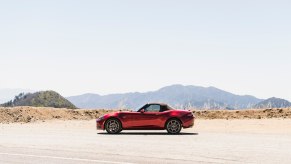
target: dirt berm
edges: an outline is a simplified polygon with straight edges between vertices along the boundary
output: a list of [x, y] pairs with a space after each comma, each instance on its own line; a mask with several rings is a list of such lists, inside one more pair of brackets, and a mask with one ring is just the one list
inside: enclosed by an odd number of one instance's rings
[[193, 112], [197, 118], [204, 119], [259, 119], [278, 118], [291, 118], [291, 108], [286, 108], [282, 109], [281, 108], [277, 109], [258, 109], [238, 110], [203, 110], [201, 111], [197, 110], [193, 111]]
[[0, 110], [0, 123], [11, 123], [18, 122], [25, 123], [39, 121], [52, 120], [56, 119], [61, 120], [89, 120], [97, 118], [103, 114], [110, 112], [107, 110], [80, 110], [57, 108], [32, 107], [9, 107], [5, 108], [1, 107]]
[[[79, 109], [75, 110], [71, 109], [58, 109], [54, 108], [32, 107], [12, 107], [6, 108], [0, 107], [0, 123], [12, 123], [16, 122], [25, 123], [40, 121], [53, 120], [89, 120], [97, 118], [102, 115], [106, 113], [112, 112], [112, 110], [91, 110]], [[291, 118], [291, 108], [287, 108], [285, 109], [266, 109], [260, 110], [256, 109], [248, 110], [194, 110], [193, 112], [197, 119], [255, 119], [278, 118]]]

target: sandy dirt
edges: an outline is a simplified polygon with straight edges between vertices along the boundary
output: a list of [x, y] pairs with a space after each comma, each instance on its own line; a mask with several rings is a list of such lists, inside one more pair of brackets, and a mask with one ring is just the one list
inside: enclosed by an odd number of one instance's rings
[[194, 128], [188, 129], [183, 129], [181, 135], [169, 135], [164, 131], [124, 131], [119, 135], [109, 135], [103, 132], [95, 130], [95, 120], [70, 120], [66, 121], [58, 120], [51, 120], [44, 122], [38, 122], [26, 124], [20, 123], [4, 124], [0, 124], [0, 163], [66, 163], [112, 163], [116, 164], [125, 163], [218, 163], [290, 163], [291, 159], [291, 119], [235, 119], [231, 120], [219, 119], [208, 120], [202, 119], [197, 119]]
[[275, 118], [291, 118], [291, 108], [287, 108], [283, 109], [279, 108], [278, 109], [274, 108], [276, 109], [258, 109], [238, 110], [196, 110], [192, 112], [198, 117], [196, 118], [209, 119], [256, 119]]
[[[16, 122], [27, 123], [40, 121], [57, 120], [91, 120], [97, 118], [102, 115], [106, 113], [112, 112], [116, 112], [117, 110], [113, 111], [107, 110], [91, 110], [77, 109], [79, 110], [67, 109], [46, 108], [40, 107], [20, 107], [6, 108], [0, 107], [0, 123], [12, 123]], [[199, 119], [255, 119], [278, 118], [291, 118], [291, 108], [286, 109], [266, 109], [260, 110], [256, 109], [250, 110], [199, 110], [193, 110], [194, 115]]]
[[5, 107], [0, 107], [0, 123], [12, 123], [16, 122], [25, 123], [41, 121], [54, 120], [91, 120], [97, 118], [102, 115], [112, 111], [106, 110], [85, 110], [81, 109], [77, 110], [71, 109], [56, 108], [42, 107], [11, 107], [3, 108]]

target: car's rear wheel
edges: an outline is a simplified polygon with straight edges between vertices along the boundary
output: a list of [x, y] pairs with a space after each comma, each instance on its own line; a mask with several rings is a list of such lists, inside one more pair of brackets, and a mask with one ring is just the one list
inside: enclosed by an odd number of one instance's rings
[[180, 133], [180, 132], [182, 128], [182, 124], [181, 124], [180, 120], [176, 119], [171, 119], [167, 121], [166, 125], [166, 129], [169, 134], [176, 134]]
[[105, 130], [110, 134], [116, 134], [121, 132], [122, 128], [120, 121], [114, 118], [110, 118], [112, 119], [107, 120], [105, 124]]

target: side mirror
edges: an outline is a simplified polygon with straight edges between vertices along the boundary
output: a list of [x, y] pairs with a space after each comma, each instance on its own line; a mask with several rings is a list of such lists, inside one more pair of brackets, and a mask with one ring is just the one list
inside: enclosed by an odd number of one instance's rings
[[141, 109], [140, 112], [143, 113], [146, 111], [143, 109]]

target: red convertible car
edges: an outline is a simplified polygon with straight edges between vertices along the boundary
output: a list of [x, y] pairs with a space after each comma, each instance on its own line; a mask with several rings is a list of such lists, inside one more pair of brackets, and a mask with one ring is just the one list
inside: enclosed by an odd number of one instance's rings
[[168, 133], [173, 134], [179, 134], [182, 128], [189, 128], [193, 126], [195, 118], [191, 111], [184, 110], [180, 110], [174, 109], [169, 106], [165, 104], [157, 103], [151, 103], [145, 105], [137, 111], [131, 112], [118, 112], [107, 114], [101, 117], [96, 120], [96, 125], [98, 130], [105, 130], [111, 134], [116, 134], [124, 130], [162, 130], [166, 129]]

